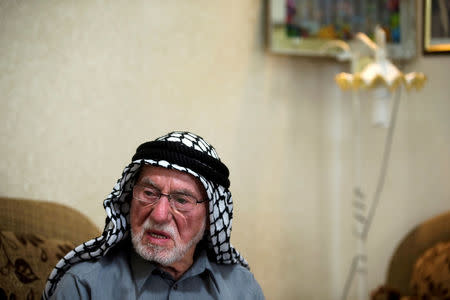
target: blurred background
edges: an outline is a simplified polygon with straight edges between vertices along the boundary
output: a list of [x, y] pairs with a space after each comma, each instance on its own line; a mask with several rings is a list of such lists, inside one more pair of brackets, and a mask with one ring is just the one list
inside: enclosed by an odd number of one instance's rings
[[[333, 79], [336, 74], [348, 70], [348, 65], [331, 59], [273, 55], [265, 48], [265, 26], [266, 2], [254, 0], [207, 1], [94, 1], [78, 0], [42, 1], [0, 0], [0, 195], [58, 202], [76, 208], [88, 216], [101, 229], [104, 225], [105, 215], [102, 204], [139, 144], [174, 130], [188, 130], [198, 134], [214, 145], [231, 172], [231, 189], [235, 203], [232, 243], [250, 263], [251, 269], [268, 299], [337, 299], [341, 294], [354, 251], [352, 232], [352, 109], [349, 94], [339, 90]], [[450, 179], [450, 56], [424, 56], [419, 52], [416, 58], [402, 65], [402, 72], [421, 71], [428, 75], [428, 82], [420, 92], [403, 93], [386, 183], [368, 240], [369, 290], [383, 283], [389, 259], [398, 243], [411, 228], [424, 220], [449, 209]], [[363, 115], [367, 114], [367, 122], [363, 122], [363, 184], [369, 194], [373, 194], [386, 132], [371, 128], [370, 107], [363, 102]]]

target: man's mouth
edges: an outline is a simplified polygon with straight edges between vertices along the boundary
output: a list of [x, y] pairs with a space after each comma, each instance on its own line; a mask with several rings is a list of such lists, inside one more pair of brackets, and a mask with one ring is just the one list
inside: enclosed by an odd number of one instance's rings
[[156, 238], [163, 239], [167, 239], [169, 238], [165, 235], [163, 235], [151, 232], [149, 235]]
[[151, 242], [157, 242], [155, 243], [163, 242], [167, 242], [172, 239], [171, 235], [169, 233], [162, 231], [154, 230], [150, 230], [146, 232], [147, 237], [149, 238]]
[[169, 247], [173, 242], [171, 237], [168, 233], [160, 231], [156, 231], [150, 230], [151, 231], [147, 231], [145, 235], [146, 237], [145, 239], [147, 243], [148, 243], [162, 247]]

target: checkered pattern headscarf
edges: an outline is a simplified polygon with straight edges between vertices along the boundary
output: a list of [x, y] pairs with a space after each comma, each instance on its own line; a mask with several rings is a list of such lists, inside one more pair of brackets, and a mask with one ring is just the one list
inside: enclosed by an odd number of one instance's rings
[[130, 231], [129, 214], [131, 196], [136, 177], [142, 164], [164, 167], [188, 173], [199, 179], [206, 191], [209, 202], [209, 219], [210, 227], [206, 234], [208, 255], [214, 258], [218, 264], [234, 264], [238, 263], [248, 268], [247, 262], [230, 243], [233, 211], [232, 196], [228, 189], [230, 184], [228, 177], [229, 173], [227, 168], [220, 160], [214, 148], [202, 138], [192, 133], [186, 132], [172, 132], [153, 141], [145, 143], [139, 146], [131, 162], [124, 170], [121, 177], [105, 200], [103, 205], [107, 213], [105, 229], [102, 235], [80, 245], [70, 252], [62, 259], [58, 263], [49, 276], [43, 295], [43, 299], [48, 299], [54, 292], [59, 281], [68, 269], [75, 264], [84, 261], [97, 259], [103, 256], [113, 247], [128, 236]]

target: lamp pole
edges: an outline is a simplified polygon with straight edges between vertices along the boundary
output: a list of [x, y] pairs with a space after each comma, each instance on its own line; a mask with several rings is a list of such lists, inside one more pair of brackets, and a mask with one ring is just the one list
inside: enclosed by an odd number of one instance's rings
[[[354, 210], [354, 235], [356, 239], [356, 252], [354, 270], [357, 280], [357, 300], [367, 300], [368, 294], [367, 265], [367, 249], [365, 240], [362, 235], [364, 227], [365, 215], [365, 209], [366, 205], [364, 196], [362, 192], [361, 151], [361, 141], [362, 137], [361, 126], [361, 110], [360, 99], [358, 89], [353, 89], [352, 94], [353, 122], [354, 137], [353, 146], [354, 159], [353, 174], [353, 180], [354, 184], [353, 193], [353, 200], [352, 202]], [[358, 71], [357, 67], [359, 60], [359, 54], [355, 51], [351, 57], [351, 71], [353, 75]]]
[[[337, 59], [343, 61], [350, 61], [351, 67], [351, 73], [341, 73], [336, 76], [336, 81], [343, 90], [352, 89], [353, 131], [353, 190], [352, 198], [355, 244], [356, 249], [344, 287], [341, 300], [347, 300], [352, 282], [355, 277], [356, 284], [356, 300], [367, 300], [369, 296], [368, 287], [368, 268], [367, 241], [368, 233], [376, 211], [384, 185], [384, 181], [386, 176], [397, 112], [399, 107], [400, 93], [402, 82], [408, 90], [413, 87], [421, 90], [427, 78], [423, 73], [415, 72], [404, 74], [397, 69], [387, 58], [385, 33], [379, 25], [375, 29], [376, 44], [363, 33], [356, 34], [356, 38], [372, 51], [375, 61], [367, 65], [361, 70], [362, 57], [360, 51], [350, 48], [349, 44], [340, 40], [332, 41], [324, 45], [322, 51], [331, 48], [339, 48], [343, 51], [336, 55]], [[397, 89], [390, 119], [386, 103], [375, 107], [374, 120], [375, 125], [379, 123], [388, 129], [380, 170], [373, 199], [368, 203], [362, 188], [362, 169], [361, 142], [362, 138], [361, 121], [361, 107], [359, 89], [370, 89], [375, 87], [379, 81], [392, 92]]]

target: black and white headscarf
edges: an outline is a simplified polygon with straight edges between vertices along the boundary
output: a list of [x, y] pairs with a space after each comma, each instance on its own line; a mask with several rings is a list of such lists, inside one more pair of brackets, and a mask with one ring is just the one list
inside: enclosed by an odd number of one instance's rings
[[240, 264], [248, 268], [247, 262], [231, 244], [230, 239], [232, 224], [233, 208], [232, 197], [229, 190], [228, 169], [221, 161], [214, 148], [201, 137], [189, 132], [172, 132], [153, 141], [140, 145], [130, 164], [124, 169], [122, 176], [117, 182], [112, 191], [104, 201], [103, 205], [107, 213], [105, 228], [102, 235], [80, 245], [70, 252], [62, 259], [58, 263], [49, 276], [43, 295], [43, 299], [48, 299], [54, 292], [59, 281], [71, 266], [83, 261], [96, 260], [103, 256], [113, 247], [129, 236], [130, 229], [129, 215], [130, 207], [130, 201], [134, 184], [141, 165], [153, 165], [185, 172], [199, 179], [206, 191], [209, 202], [209, 230], [206, 234], [208, 255], [220, 264]]

